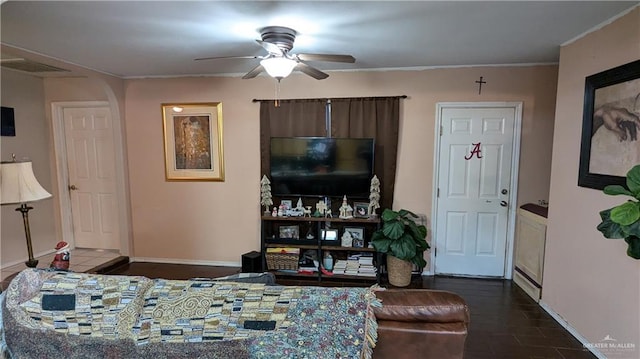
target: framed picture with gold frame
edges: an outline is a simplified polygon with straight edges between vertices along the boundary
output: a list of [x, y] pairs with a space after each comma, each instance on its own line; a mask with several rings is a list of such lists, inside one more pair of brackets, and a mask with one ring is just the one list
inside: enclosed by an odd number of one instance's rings
[[162, 104], [166, 180], [171, 181], [224, 181], [223, 137], [222, 104], [218, 102], [208, 103]]

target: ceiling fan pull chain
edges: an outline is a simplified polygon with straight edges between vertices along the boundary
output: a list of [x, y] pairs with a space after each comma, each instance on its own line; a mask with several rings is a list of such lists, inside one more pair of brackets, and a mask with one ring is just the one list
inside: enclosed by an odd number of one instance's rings
[[276, 79], [275, 88], [275, 97], [274, 106], [276, 107], [280, 107], [279, 97], [280, 91], [280, 79]]

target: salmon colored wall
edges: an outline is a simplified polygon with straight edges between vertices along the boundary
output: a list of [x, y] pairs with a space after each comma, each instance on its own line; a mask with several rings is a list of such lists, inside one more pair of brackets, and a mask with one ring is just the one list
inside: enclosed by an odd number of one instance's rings
[[[2, 106], [14, 108], [15, 115], [16, 137], [1, 137], [1, 155], [2, 161], [10, 161], [12, 152], [16, 154], [16, 160], [31, 159], [34, 173], [39, 182], [48, 192], [53, 193], [52, 175], [49, 157], [50, 149], [50, 139], [49, 127], [45, 117], [43, 79], [16, 72], [2, 69], [1, 74], [2, 93], [1, 102]], [[2, 205], [1, 210], [1, 247], [0, 266], [4, 267], [25, 261], [28, 257], [23, 220], [21, 214], [14, 210], [20, 205]], [[38, 256], [52, 250], [57, 242], [54, 214], [54, 199], [50, 198], [30, 204], [34, 209], [30, 211], [29, 216], [34, 256]]]
[[640, 358], [640, 318], [638, 309], [640, 301], [640, 262], [625, 255], [626, 245], [623, 240], [606, 240], [595, 228], [600, 221], [598, 211], [620, 204], [625, 198], [606, 196], [601, 191], [577, 186], [585, 77], [635, 60], [640, 59], [640, 7], [612, 23], [566, 46], [561, 48], [551, 181], [550, 202], [542, 299], [545, 304], [557, 313], [590, 342], [598, 343], [608, 334], [619, 343], [635, 343], [635, 352], [626, 352], [618, 356], [606, 353], [612, 357], [629, 358]]
[[[223, 77], [215, 77], [126, 80], [126, 124], [132, 215], [134, 257], [239, 265], [241, 253], [259, 249], [260, 220], [259, 183], [261, 177], [259, 159], [259, 105], [251, 99], [275, 98], [275, 80], [262, 76], [251, 80]], [[408, 95], [402, 102], [395, 208], [405, 208], [431, 217], [435, 111], [436, 102], [470, 102], [523, 101], [523, 120], [519, 204], [548, 198], [557, 66], [493, 67], [434, 69], [420, 71], [332, 72], [328, 79], [319, 82], [299, 73], [282, 80], [280, 98], [310, 98]], [[226, 180], [222, 182], [166, 182], [164, 172], [161, 103], [222, 102], [224, 125], [224, 149]], [[479, 96], [476, 81], [481, 75], [487, 83]]]
[[[22, 153], [33, 160], [35, 174], [46, 189], [52, 194], [53, 198], [38, 202], [30, 215], [30, 222], [35, 256], [53, 252], [56, 244], [62, 237], [60, 209], [58, 203], [57, 178], [53, 137], [51, 103], [55, 101], [108, 101], [114, 118], [124, 119], [124, 93], [123, 80], [118, 78], [6, 45], [0, 44], [1, 51], [5, 53], [73, 71], [73, 77], [62, 77], [42, 78], [14, 71], [2, 70], [2, 104], [16, 107], [16, 119], [22, 129], [15, 138], [2, 137], [2, 159], [7, 160], [11, 152]], [[0, 266], [5, 267], [25, 260], [27, 256], [22, 221], [15, 223], [7, 213], [11, 206], [2, 206], [2, 250]], [[125, 189], [118, 199], [127, 209], [129, 204], [126, 166], [126, 145], [122, 142], [117, 148], [124, 163], [125, 172], [121, 175], [121, 187]], [[129, 254], [130, 231], [124, 230], [121, 236], [121, 253]], [[121, 223], [127, 228], [130, 221], [129, 210], [119, 213]], [[36, 209], [45, 205], [45, 213], [39, 215], [46, 219], [37, 218]], [[39, 263], [39, 266], [47, 266], [47, 263]], [[114, 126], [119, 124], [114, 120]], [[10, 146], [18, 149], [11, 150]], [[41, 171], [46, 171], [44, 176]]]

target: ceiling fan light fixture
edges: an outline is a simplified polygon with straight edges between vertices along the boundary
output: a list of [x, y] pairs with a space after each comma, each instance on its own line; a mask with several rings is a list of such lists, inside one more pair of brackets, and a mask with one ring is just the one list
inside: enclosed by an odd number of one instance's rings
[[286, 77], [290, 75], [297, 63], [295, 60], [290, 59], [283, 57], [274, 57], [261, 60], [260, 63], [264, 68], [268, 74], [272, 77], [281, 79]]

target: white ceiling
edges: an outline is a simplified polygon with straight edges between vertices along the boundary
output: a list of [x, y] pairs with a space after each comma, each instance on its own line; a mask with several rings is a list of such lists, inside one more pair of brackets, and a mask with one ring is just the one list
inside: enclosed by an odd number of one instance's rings
[[1, 43], [11, 48], [25, 50], [124, 78], [139, 77], [227, 74], [242, 75], [258, 64], [257, 59], [212, 60], [195, 62], [194, 57], [261, 55], [267, 54], [254, 40], [260, 38], [259, 29], [266, 26], [289, 26], [299, 31], [292, 53], [352, 54], [357, 60], [354, 64], [321, 62], [309, 63], [323, 70], [383, 69], [502, 64], [553, 63], [558, 61], [560, 45], [569, 41], [637, 5], [640, 1], [513, 1], [497, 2], [475, 1], [340, 1], [85, 1], [73, 2], [51, 1], [8, 1], [1, 4]]

